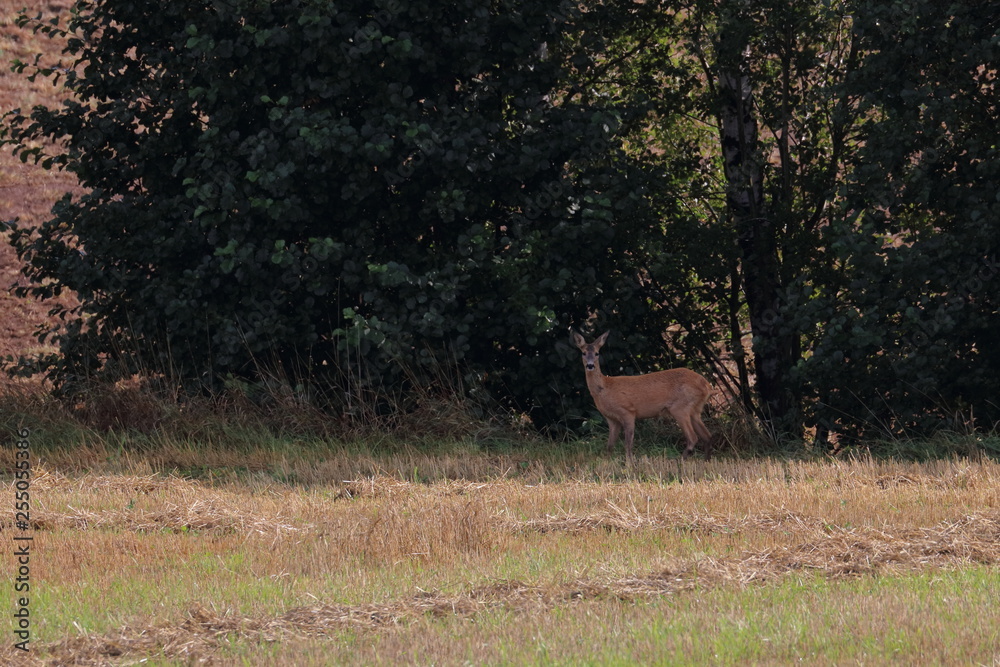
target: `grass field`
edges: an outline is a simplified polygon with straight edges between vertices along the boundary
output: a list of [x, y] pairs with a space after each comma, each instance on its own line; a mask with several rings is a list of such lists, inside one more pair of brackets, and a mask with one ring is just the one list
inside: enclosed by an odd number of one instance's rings
[[[997, 664], [1000, 659], [1000, 465], [985, 457], [908, 463], [867, 457], [806, 460], [733, 457], [683, 462], [668, 453], [638, 454], [635, 466], [599, 454], [600, 442], [551, 443], [454, 441], [417, 449], [404, 440], [355, 442], [288, 440], [233, 449], [232, 443], [126, 439], [78, 430], [80, 440], [61, 447], [51, 425], [36, 434], [32, 485], [31, 652], [15, 652], [12, 628], [0, 649], [0, 663], [67, 664], [568, 664]], [[14, 484], [5, 481], [3, 532], [14, 533]], [[11, 470], [12, 448], [4, 446], [0, 469]]]
[[[261, 429], [253, 409], [238, 402], [219, 413], [184, 409], [127, 389], [66, 406], [0, 382], [0, 529], [4, 536], [0, 581], [5, 583], [0, 664], [546, 664], [927, 664], [1000, 665], [1000, 471], [998, 438], [951, 437], [945, 442], [892, 445], [908, 462], [848, 453], [835, 459], [797, 451], [782, 457], [752, 456], [739, 438], [727, 437], [717, 460], [680, 462], [676, 429], [647, 427], [637, 439], [637, 459], [633, 467], [603, 454], [600, 438], [554, 443], [485, 428], [436, 405], [394, 427], [395, 435], [353, 434], [310, 413], [278, 408], [281, 424]], [[0, 153], [1, 217], [41, 223], [55, 199], [76, 186], [68, 176], [24, 164]], [[0, 355], [39, 352], [33, 333], [53, 304], [20, 299], [0, 289]], [[55, 63], [60, 45], [12, 25], [23, 0], [0, 0], [0, 61], [31, 60], [38, 51]], [[0, 69], [0, 110], [56, 103], [64, 94], [41, 79], [31, 81]], [[30, 536], [30, 653], [15, 650], [18, 564], [14, 536]], [[16, 430], [31, 428], [30, 529], [16, 527], [14, 470]], [[16, 258], [7, 243], [0, 243], [0, 282], [18, 281]], [[67, 11], [70, 0], [45, 0], [38, 8]], [[725, 424], [709, 424], [725, 437]]]

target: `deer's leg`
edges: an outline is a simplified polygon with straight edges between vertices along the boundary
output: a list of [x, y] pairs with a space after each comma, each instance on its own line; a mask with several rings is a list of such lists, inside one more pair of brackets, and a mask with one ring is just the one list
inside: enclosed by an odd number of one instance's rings
[[621, 431], [621, 424], [615, 419], [611, 418], [607, 418], [609, 429], [609, 435], [607, 443], [607, 450], [610, 456], [614, 450], [614, 445]]
[[712, 435], [703, 422], [700, 415], [694, 415], [692, 419], [692, 423], [698, 435], [701, 439], [708, 440], [712, 439]]
[[691, 416], [689, 410], [689, 406], [679, 406], [671, 410], [671, 414], [675, 419], [685, 436], [687, 443], [687, 447], [681, 456], [686, 457], [693, 453], [698, 437], [692, 424]]
[[633, 459], [633, 447], [635, 428], [635, 419], [628, 416], [624, 422], [624, 432], [625, 440], [626, 460], [630, 463]]
[[705, 444], [704, 446], [706, 459], [711, 457], [713, 448], [712, 435], [703, 422], [700, 415], [694, 415], [692, 419], [692, 423], [699, 437], [704, 440]]

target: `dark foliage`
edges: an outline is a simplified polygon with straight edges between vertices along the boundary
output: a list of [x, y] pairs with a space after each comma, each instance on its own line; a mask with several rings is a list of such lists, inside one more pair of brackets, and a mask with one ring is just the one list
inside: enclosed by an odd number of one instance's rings
[[[64, 389], [83, 378], [157, 372], [212, 390], [227, 378], [255, 381], [268, 374], [352, 392], [397, 393], [409, 382], [430, 382], [421, 369], [453, 363], [502, 403], [527, 411], [543, 425], [583, 412], [578, 367], [561, 343], [568, 327], [596, 314], [626, 328], [645, 313], [632, 308], [621, 322], [615, 304], [631, 302], [639, 286], [626, 252], [651, 216], [643, 205], [644, 174], [619, 151], [616, 132], [630, 110], [602, 99], [557, 99], [571, 84], [566, 78], [593, 65], [585, 49], [603, 46], [593, 35], [582, 40], [575, 5], [543, 2], [328, 2], [316, 0], [138, 3], [104, 0], [78, 3], [68, 30], [70, 69], [34, 72], [63, 77], [75, 97], [60, 108], [9, 113], [6, 139], [26, 158], [73, 171], [87, 194], [62, 200], [39, 230], [12, 225], [12, 241], [27, 265], [34, 295], [73, 289], [83, 304], [55, 334], [61, 353], [44, 361], [45, 369]], [[66, 152], [54, 157], [28, 146], [44, 135], [65, 144]], [[59, 31], [36, 19], [38, 29]]]
[[604, 369], [615, 375], [682, 364], [711, 366], [717, 386], [731, 388], [775, 435], [905, 433], [1000, 419], [1000, 357], [996, 340], [1000, 286], [1000, 172], [997, 73], [1000, 69], [1000, 3], [979, 1], [675, 0], [645, 3], [357, 1], [182, 0], [158, 5], [101, 0], [77, 2], [69, 24], [22, 16], [22, 26], [69, 39], [65, 65], [17, 64], [27, 76], [51, 76], [70, 92], [63, 106], [7, 113], [0, 139], [23, 158], [78, 175], [84, 194], [62, 199], [39, 228], [6, 222], [30, 282], [20, 292], [41, 296], [72, 289], [82, 304], [43, 335], [58, 342], [59, 354], [22, 362], [21, 372], [45, 372], [66, 392], [95, 380], [160, 375], [194, 390], [214, 392], [227, 383], [259, 387], [276, 378], [341, 408], [345, 396], [400, 407], [413, 393], [480, 392], [489, 402], [524, 412], [539, 426], [578, 425], [593, 409], [566, 334], [570, 326], [616, 331]]
[[833, 251], [839, 270], [814, 298], [807, 300], [799, 314], [821, 330], [813, 354], [801, 364], [801, 377], [816, 393], [815, 422], [856, 435], [875, 433], [925, 433], [940, 427], [967, 428], [974, 422], [991, 429], [1000, 418], [1000, 354], [998, 348], [1000, 277], [1000, 168], [1000, 4], [993, 2], [926, 2], [861, 2], [854, 29], [866, 54], [865, 64], [843, 87], [868, 119], [859, 137], [841, 220], [829, 228], [823, 242]]

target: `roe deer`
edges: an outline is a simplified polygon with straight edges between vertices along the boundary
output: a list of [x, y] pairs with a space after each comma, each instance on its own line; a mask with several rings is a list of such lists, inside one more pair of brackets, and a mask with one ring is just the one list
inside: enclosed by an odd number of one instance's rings
[[688, 444], [682, 456], [690, 455], [699, 439], [706, 440], [706, 457], [711, 455], [711, 434], [701, 419], [701, 412], [713, 389], [708, 380], [692, 370], [684, 368], [665, 370], [637, 376], [603, 376], [599, 363], [599, 352], [610, 332], [606, 332], [589, 345], [580, 334], [572, 331], [572, 341], [582, 352], [588, 388], [598, 409], [609, 424], [608, 453], [612, 452], [620, 432], [624, 431], [626, 458], [631, 461], [636, 420], [655, 417], [667, 411], [675, 418], [686, 438]]

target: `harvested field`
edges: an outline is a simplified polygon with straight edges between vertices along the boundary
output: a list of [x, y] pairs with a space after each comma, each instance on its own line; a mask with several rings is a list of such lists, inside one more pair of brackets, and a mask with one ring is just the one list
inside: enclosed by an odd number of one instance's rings
[[[66, 474], [39, 469], [34, 480], [33, 532], [38, 560], [32, 574], [44, 602], [37, 609], [36, 642], [26, 664], [133, 664], [146, 658], [191, 663], [266, 662], [286, 655], [297, 664], [322, 664], [333, 654], [336, 662], [463, 662], [453, 640], [456, 634], [483, 645], [485, 661], [524, 661], [531, 639], [513, 654], [502, 648], [504, 637], [567, 621], [568, 646], [553, 636], [550, 657], [571, 662], [608, 653], [612, 639], [588, 628], [586, 618], [624, 614], [640, 625], [620, 631], [634, 637], [665, 617], [680, 622], [713, 606], [804, 587], [830, 605], [862, 582], [878, 590], [877, 604], [892, 606], [896, 592], [923, 578], [973, 577], [976, 582], [995, 582], [1000, 549], [1000, 465], [958, 460], [919, 465], [865, 461], [792, 464], [763, 460], [696, 463], [683, 483], [646, 480], [531, 482], [499, 476], [492, 481], [446, 480], [418, 484], [386, 475], [300, 487], [264, 481], [218, 483], [157, 474]], [[989, 664], [989, 645], [1000, 625], [995, 606], [975, 610], [983, 635], [979, 643], [937, 655], [945, 662], [972, 657]], [[698, 663], [704, 658], [698, 634], [628, 650], [636, 661], [668, 660], [667, 648]], [[869, 648], [856, 644], [840, 658], [878, 661], [892, 632], [874, 629]], [[757, 644], [765, 663], [811, 654], [807, 646]], [[943, 612], [932, 599], [926, 609], [910, 609], [932, 628]], [[926, 639], [911, 638], [917, 656], [927, 654]], [[852, 625], [867, 603], [863, 602], [841, 620]], [[786, 622], [830, 623], [830, 619], [808, 616]], [[6, 644], [0, 658], [25, 661]], [[995, 596], [1000, 586], [988, 583], [982, 593]], [[408, 653], [416, 641], [421, 654]]]
[[[41, 440], [31, 485], [31, 651], [16, 651], [9, 625], [0, 646], [0, 664], [51, 665], [217, 664], [838, 664], [1000, 664], [1000, 526], [1000, 466], [988, 460], [954, 459], [917, 464], [870, 460], [802, 462], [773, 459], [682, 462], [667, 456], [638, 456], [635, 467], [567, 445], [567, 451], [537, 453], [530, 442], [513, 455], [430, 442], [351, 447], [326, 442], [328, 430], [298, 413], [286, 414], [280, 437], [261, 436], [238, 406], [226, 417], [162, 403], [138, 387], [88, 397], [76, 406], [31, 394], [36, 384], [0, 378], [8, 427], [19, 428], [21, 410]], [[0, 155], [0, 203], [5, 217], [38, 225], [66, 192], [80, 193], [73, 176], [21, 162], [7, 151]], [[73, 294], [38, 302], [0, 290], [0, 356], [53, 351], [34, 335], [56, 305], [73, 306]], [[46, 53], [44, 63], [55, 64], [60, 46], [42, 35], [13, 29], [13, 16], [27, 2], [0, 0], [0, 47], [7, 61]], [[0, 105], [6, 110], [57, 103], [64, 95], [47, 80], [0, 75]], [[0, 533], [15, 533], [13, 451], [0, 446]], [[432, 407], [413, 432], [435, 429], [477, 441], [479, 428], [460, 415], [454, 426]], [[0, 277], [6, 286], [22, 280], [14, 250], [0, 237]], [[39, 8], [68, 12], [70, 0], [46, 0]], [[14, 559], [5, 558], [4, 574], [14, 571]]]

